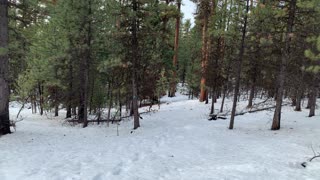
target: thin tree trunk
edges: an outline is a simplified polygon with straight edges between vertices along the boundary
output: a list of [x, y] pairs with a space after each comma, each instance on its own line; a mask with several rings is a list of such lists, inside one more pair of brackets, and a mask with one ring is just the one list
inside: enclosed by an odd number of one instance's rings
[[59, 105], [57, 103], [55, 106], [55, 117], [59, 116]]
[[[132, 84], [132, 106], [134, 117], [134, 128], [132, 129], [138, 129], [136, 128], [140, 127], [139, 117], [138, 106], [138, 94], [137, 77], [136, 70], [137, 72], [138, 55], [139, 51], [138, 44], [138, 39], [137, 35], [138, 29], [138, 21], [136, 15], [133, 19], [132, 26], [132, 65], [133, 63], [132, 72], [132, 78], [131, 76]], [[132, 0], [132, 4], [134, 13], [137, 13], [138, 9], [138, 4], [137, 0]]]
[[[107, 125], [109, 128], [109, 124], [111, 115], [111, 110], [113, 102], [113, 95], [111, 91], [110, 93], [109, 99], [110, 98], [108, 110], [107, 118], [108, 122], [107, 120]], [[112, 89], [109, 90], [110, 92], [111, 90]]]
[[[67, 105], [66, 110], [67, 110], [66, 114], [66, 118], [71, 118], [73, 113], [72, 112], [72, 108], [74, 104], [73, 101], [74, 96], [73, 93], [73, 79], [74, 81], [73, 72], [73, 59], [72, 54], [73, 56], [73, 50], [71, 49], [69, 49], [71, 56], [69, 60], [68, 61], [68, 84], [67, 101]], [[72, 44], [72, 41], [70, 37], [69, 38], [69, 43]], [[71, 32], [68, 33], [71, 34]]]
[[39, 97], [40, 95], [39, 99], [40, 97], [39, 101], [40, 111], [40, 115], [42, 116], [44, 112], [44, 106], [43, 108], [44, 104], [43, 89], [44, 89], [42, 84], [39, 82], [38, 85]]
[[249, 8], [249, 0], [247, 0], [246, 3], [246, 13], [244, 19], [244, 23], [242, 31], [242, 36], [240, 50], [238, 62], [237, 67], [238, 67], [237, 72], [236, 83], [234, 92], [234, 96], [232, 109], [230, 122], [229, 127], [229, 129], [233, 129], [237, 103], [239, 92], [240, 87], [241, 69], [243, 58], [244, 53], [245, 49], [245, 42], [247, 27], [247, 23]]
[[[91, 29], [91, 18], [86, 18], [88, 19], [86, 23], [88, 23], [87, 27], [83, 27], [82, 31], [85, 31], [84, 44], [85, 42], [86, 46], [83, 51], [83, 57], [81, 57], [80, 68], [80, 83], [81, 81], [80, 88], [80, 95], [79, 112], [78, 114], [80, 123], [81, 122], [83, 122], [83, 128], [87, 127], [88, 123], [87, 113], [88, 99], [88, 91], [89, 71], [89, 64], [91, 57], [91, 38], [92, 34]], [[91, 17], [92, 13], [91, 4], [91, 0], [88, 0], [88, 16]]]
[[173, 63], [173, 76], [171, 80], [169, 95], [169, 97], [174, 97], [175, 95], [176, 89], [177, 83], [176, 85], [177, 71], [178, 59], [179, 41], [180, 24], [181, 16], [180, 18], [181, 4], [181, 0], [177, 0], [177, 7], [179, 15], [178, 16], [176, 19], [175, 36], [174, 50]]
[[315, 78], [311, 92], [310, 99], [309, 98], [310, 104], [309, 118], [310, 117], [316, 116], [315, 115], [316, 103], [318, 95], [318, 87], [319, 89], [318, 82], [319, 84], [318, 79], [318, 77], [317, 79], [318, 74], [314, 75], [316, 76]]
[[212, 103], [211, 101], [212, 105], [211, 103], [211, 109], [210, 114], [214, 114], [214, 104], [216, 100], [216, 95], [215, 88], [213, 88], [212, 91]]
[[8, 1], [6, 0], [0, 0], [0, 54], [0, 135], [3, 135], [11, 133], [10, 129], [9, 110], [9, 78], [8, 71], [9, 67], [8, 48], [9, 39], [8, 38], [9, 34], [8, 33]]
[[91, 115], [92, 114], [93, 106], [93, 100], [95, 85], [95, 76], [93, 72], [92, 74], [93, 78], [92, 76], [91, 92], [90, 95], [89, 110], [89, 114]]
[[32, 100], [32, 106], [33, 110], [32, 108], [32, 113], [36, 114], [37, 112], [37, 106], [36, 95], [33, 95], [32, 98], [31, 102]]
[[298, 90], [296, 100], [296, 104], [295, 111], [301, 111], [301, 104], [302, 98], [302, 94], [300, 90]]
[[313, 87], [310, 97], [309, 102], [310, 100], [310, 104], [309, 117], [311, 117], [315, 116], [316, 101], [317, 97], [316, 94], [317, 96], [317, 89]]
[[[303, 95], [304, 93], [304, 87], [303, 87], [299, 85], [297, 88], [296, 97], [296, 104], [295, 111], [301, 111], [301, 107]], [[299, 83], [302, 83], [304, 75], [304, 71], [303, 73], [302, 71], [301, 76], [299, 80]]]
[[311, 98], [311, 93], [309, 90], [308, 95], [308, 100], [307, 104], [306, 109], [310, 109], [311, 105], [311, 101], [312, 103]]
[[278, 88], [276, 97], [276, 108], [274, 112], [273, 122], [272, 123], [271, 130], [279, 130], [280, 128], [282, 102], [284, 90], [284, 86], [286, 70], [286, 66], [287, 62], [290, 58], [290, 48], [291, 34], [293, 31], [294, 22], [296, 7], [296, 0], [292, 0], [290, 1], [289, 12], [289, 16], [287, 24], [287, 31], [285, 37], [285, 46], [283, 50], [282, 51], [281, 60], [280, 71], [278, 81]]
[[224, 87], [223, 96], [221, 104], [220, 111], [222, 113], [224, 108], [224, 104], [226, 95], [227, 91], [226, 93], [227, 89], [228, 88]]
[[54, 101], [55, 113], [55, 117], [59, 116], [59, 105], [58, 98], [58, 94], [57, 90], [58, 92], [58, 87], [55, 87], [55, 88], [54, 92], [55, 90], [54, 94], [55, 100]]

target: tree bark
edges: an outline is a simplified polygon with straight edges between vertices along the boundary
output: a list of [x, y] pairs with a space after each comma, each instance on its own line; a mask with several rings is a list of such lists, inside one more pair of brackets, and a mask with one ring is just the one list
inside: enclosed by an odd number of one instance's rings
[[73, 89], [73, 68], [72, 64], [71, 59], [70, 59], [68, 70], [69, 81], [68, 86], [67, 103], [67, 109], [66, 107], [67, 112], [66, 114], [66, 118], [71, 118], [72, 114], [72, 109], [73, 93], [72, 95]]
[[84, 40], [85, 47], [82, 47], [82, 55], [80, 65], [80, 94], [79, 112], [78, 114], [80, 123], [81, 122], [83, 122], [83, 128], [87, 127], [88, 123], [87, 115], [88, 97], [88, 91], [89, 71], [89, 64], [91, 57], [91, 38], [92, 34], [91, 29], [91, 17], [92, 13], [91, 6], [91, 0], [88, 0], [88, 13], [85, 21], [88, 21], [84, 24], [88, 23], [87, 28], [83, 26]]
[[237, 74], [235, 87], [234, 92], [234, 96], [232, 109], [230, 122], [229, 127], [229, 129], [233, 129], [234, 125], [234, 121], [236, 112], [236, 109], [238, 98], [240, 86], [241, 73], [241, 69], [243, 58], [244, 53], [245, 49], [245, 41], [247, 29], [247, 24], [249, 8], [249, 0], [247, 0], [246, 3], [246, 13], [244, 18], [244, 22], [242, 32], [242, 36], [240, 50], [239, 57], [237, 65]]
[[8, 31], [8, 1], [6, 0], [0, 0], [0, 135], [3, 135], [11, 133], [10, 129], [9, 110], [9, 78], [8, 71], [9, 67], [8, 48], [8, 41], [9, 43], [8, 36], [9, 36]]
[[200, 94], [199, 101], [201, 102], [206, 101], [207, 97], [206, 79], [206, 75], [208, 60], [208, 19], [209, 13], [207, 13], [207, 9], [209, 5], [208, 1], [202, 1], [200, 5], [203, 9], [205, 11], [203, 17], [204, 15], [202, 22], [203, 22], [202, 29], [202, 52], [201, 71], [201, 75], [200, 90]]
[[309, 102], [310, 100], [310, 104], [309, 117], [311, 117], [315, 116], [316, 102], [318, 94], [318, 86], [319, 88], [318, 83], [319, 83], [318, 81], [318, 77], [317, 79], [318, 74], [314, 75], [316, 76], [314, 82], [311, 92]]
[[[304, 93], [304, 86], [303, 88], [300, 84], [297, 88], [296, 97], [296, 104], [295, 111], [301, 111], [301, 106], [302, 100]], [[299, 83], [302, 83], [303, 81], [304, 74], [305, 73], [301, 72], [301, 76], [299, 80]]]
[[301, 94], [300, 90], [298, 90], [296, 100], [296, 104], [295, 111], [301, 111], [301, 106], [302, 96], [302, 92]]
[[[138, 55], [139, 51], [138, 46], [138, 39], [137, 35], [138, 29], [138, 20], [136, 16], [137, 15], [135, 15], [132, 21], [132, 32], [131, 36], [132, 46], [132, 78], [131, 76], [132, 84], [132, 106], [134, 118], [134, 128], [132, 129], [136, 129], [140, 127], [139, 117], [138, 106], [138, 94], [137, 77], [136, 70], [137, 72]], [[138, 4], [137, 0], [132, 0], [132, 4], [134, 13], [137, 13], [138, 9]]]
[[173, 76], [171, 80], [170, 88], [169, 97], [173, 97], [175, 96], [176, 88], [177, 84], [176, 83], [178, 64], [178, 59], [179, 41], [180, 23], [181, 18], [180, 14], [181, 8], [181, 0], [177, 0], [177, 7], [179, 15], [178, 16], [176, 19], [175, 36], [174, 50], [173, 63]]
[[221, 104], [220, 111], [222, 113], [224, 108], [224, 104], [227, 91], [227, 87], [225, 86], [224, 85], [223, 95]]
[[44, 88], [42, 84], [42, 83], [39, 82], [38, 85], [39, 97], [40, 99], [39, 98], [40, 113], [41, 117], [42, 116], [44, 112], [44, 101], [43, 92]]
[[272, 123], [271, 130], [279, 130], [280, 128], [281, 115], [282, 103], [284, 91], [284, 85], [286, 73], [286, 66], [287, 62], [290, 58], [290, 47], [291, 35], [293, 31], [296, 7], [296, 0], [292, 0], [290, 1], [289, 10], [289, 16], [287, 24], [287, 31], [285, 35], [285, 46], [282, 50], [281, 60], [280, 71], [278, 79], [278, 88], [276, 96], [276, 108], [274, 112], [273, 122]]

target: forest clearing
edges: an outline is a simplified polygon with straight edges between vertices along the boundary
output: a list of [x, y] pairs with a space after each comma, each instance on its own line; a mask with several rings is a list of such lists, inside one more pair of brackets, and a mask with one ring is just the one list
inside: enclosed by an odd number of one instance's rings
[[[155, 106], [156, 112], [143, 115], [142, 128], [132, 132], [132, 121], [125, 120], [119, 124], [119, 136], [117, 136], [117, 125], [113, 124], [106, 128], [106, 124], [90, 126], [84, 129], [78, 125], [66, 124], [64, 119], [53, 117], [53, 114], [47, 115], [53, 119], [47, 119], [39, 115], [32, 115], [31, 109], [25, 109], [21, 114], [25, 119], [17, 124], [17, 131], [1, 139], [0, 144], [1, 149], [0, 160], [0, 180], [23, 179], [27, 180], [58, 179], [83, 179], [102, 180], [106, 179], [129, 180], [168, 179], [172, 180], [239, 179], [247, 180], [262, 179], [320, 179], [320, 160], [316, 159], [311, 162], [307, 161], [314, 156], [313, 150], [319, 151], [320, 122], [318, 117], [308, 118], [306, 110], [295, 112], [291, 106], [285, 106], [283, 113], [283, 129], [277, 132], [268, 130], [272, 120], [271, 115], [273, 111], [266, 111], [238, 116], [235, 130], [231, 131], [227, 129], [228, 120], [207, 121], [207, 113], [211, 106], [200, 103], [196, 100], [188, 100], [187, 96], [178, 95], [159, 109]], [[18, 112], [19, 106], [15, 103], [12, 108], [12, 112]], [[242, 101], [238, 104], [241, 108], [245, 107], [246, 102]], [[226, 107], [231, 107], [232, 101], [228, 99]], [[307, 162], [306, 169], [300, 164]]]
[[271, 179], [288, 180], [297, 179], [320, 180], [320, 122], [319, 118], [320, 82], [320, 0], [97, 0], [0, 0], [0, 180], [152, 180], [176, 180], [237, 179], [248, 180]]

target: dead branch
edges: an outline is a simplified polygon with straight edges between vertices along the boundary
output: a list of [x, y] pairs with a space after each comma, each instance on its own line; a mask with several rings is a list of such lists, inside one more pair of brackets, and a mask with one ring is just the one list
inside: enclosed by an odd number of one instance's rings
[[[235, 116], [243, 115], [248, 113], [252, 113], [268, 110], [275, 108], [277, 106], [270, 106], [272, 107], [268, 107], [259, 109], [250, 110], [241, 112], [235, 114]], [[212, 114], [208, 115], [211, 117], [208, 120], [226, 119], [226, 116], [230, 115], [229, 113], [231, 112], [226, 112], [228, 113], [220, 114], [221, 113], [216, 114]], [[285, 106], [289, 104], [290, 103], [286, 103], [286, 104], [281, 105], [284, 106]]]
[[[118, 119], [114, 119], [117, 117], [115, 115], [111, 120], [109, 119], [88, 119], [87, 121], [88, 123], [103, 122], [111, 122], [112, 124], [116, 122], [117, 122], [117, 123], [122, 121], [123, 119], [133, 117], [129, 115], [130, 116], [123, 116]], [[74, 118], [74, 119], [67, 120], [67, 122], [74, 123], [82, 123], [82, 121], [77, 120], [79, 119]], [[144, 114], [155, 112], [157, 110], [152, 110], [154, 111], [148, 111], [139, 113], [139, 115]], [[140, 118], [141, 119], [142, 119], [141, 115]]]
[[312, 162], [312, 160], [313, 160], [320, 157], [320, 153], [319, 155], [314, 156], [308, 160], [310, 161], [308, 162]]

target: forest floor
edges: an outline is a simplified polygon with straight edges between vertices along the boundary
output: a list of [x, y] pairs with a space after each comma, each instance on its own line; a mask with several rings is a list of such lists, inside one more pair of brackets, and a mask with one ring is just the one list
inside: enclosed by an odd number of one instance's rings
[[[99, 125], [90, 125], [87, 129], [63, 123], [62, 119], [47, 116], [32, 115], [30, 109], [22, 110], [23, 121], [17, 123], [17, 128], [15, 133], [0, 137], [0, 180], [123, 180], [182, 180], [241, 179], [245, 180], [272, 179], [286, 180], [320, 179], [320, 158], [308, 163], [306, 169], [300, 165], [313, 156], [313, 149], [320, 152], [320, 126], [319, 109], [316, 117], [308, 118], [308, 111], [296, 112], [289, 106], [284, 107], [282, 118], [282, 128], [278, 131], [271, 131], [270, 129], [273, 111], [265, 111], [247, 114], [236, 117], [234, 130], [228, 130], [229, 119], [225, 120], [207, 121], [210, 105], [206, 105], [195, 100], [188, 100], [186, 96], [180, 95], [174, 99], [162, 98], [165, 102], [158, 111], [155, 105], [156, 112], [142, 115], [141, 126], [138, 130], [132, 131], [132, 120], [122, 121], [119, 127], [119, 136], [117, 136], [117, 125], [112, 125], [106, 128], [106, 124]], [[11, 103], [11, 112], [13, 116], [19, 109], [16, 103]], [[246, 101], [241, 101], [238, 109], [245, 107]], [[227, 100], [226, 109], [231, 108], [231, 100]], [[220, 107], [219, 100], [216, 107]]]

